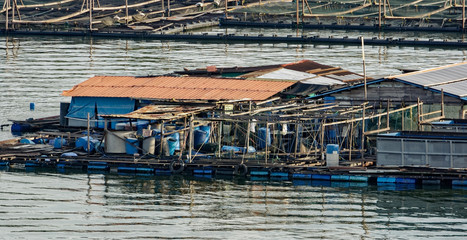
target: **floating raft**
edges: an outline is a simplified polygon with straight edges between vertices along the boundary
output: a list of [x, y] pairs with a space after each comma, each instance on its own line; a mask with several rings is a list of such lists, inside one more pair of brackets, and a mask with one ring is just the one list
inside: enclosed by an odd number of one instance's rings
[[[256, 35], [252, 35], [246, 34], [242, 35], [228, 34], [225, 35], [221, 33], [215, 34], [194, 34], [190, 33], [182, 34], [170, 34], [142, 32], [100, 32], [78, 31], [22, 31], [18, 30], [16, 31], [0, 32], [0, 34], [21, 35], [41, 35], [64, 36], [87, 36], [96, 37], [119, 38], [130, 38], [145, 39], [168, 40], [187, 41], [238, 42], [273, 43], [308, 44], [339, 45], [361, 45], [362, 41], [360, 37], [356, 38], [350, 38], [345, 36], [339, 38], [331, 36], [327, 37], [313, 36], [294, 36], [290, 35], [286, 36], [280, 36], [276, 35], [266, 36], [262, 34]], [[467, 47], [467, 43], [463, 40], [451, 41], [453, 40], [441, 40], [429, 39], [423, 40], [419, 39], [391, 38], [380, 39], [376, 37], [369, 39], [364, 39], [365, 45], [388, 46], [401, 46], [424, 47], [451, 48], [463, 48]]]
[[140, 160], [136, 161], [127, 157], [121, 156], [121, 158], [114, 157], [107, 159], [92, 159], [88, 157], [82, 157], [66, 158], [62, 157], [52, 158], [39, 157], [35, 158], [10, 155], [0, 157], [0, 169], [16, 168], [37, 169], [77, 170], [90, 173], [108, 173], [113, 172], [128, 175], [172, 175], [177, 174], [190, 175], [202, 177], [231, 176], [248, 177], [252, 180], [295, 181], [328, 182], [333, 185], [351, 186], [357, 184], [372, 184], [386, 188], [390, 185], [436, 185], [461, 188], [467, 187], [467, 169], [443, 169], [407, 167], [403, 168], [385, 168], [343, 167], [311, 167], [283, 164], [273, 164], [245, 162], [221, 159], [204, 160], [199, 162], [186, 163], [178, 159], [156, 160]]

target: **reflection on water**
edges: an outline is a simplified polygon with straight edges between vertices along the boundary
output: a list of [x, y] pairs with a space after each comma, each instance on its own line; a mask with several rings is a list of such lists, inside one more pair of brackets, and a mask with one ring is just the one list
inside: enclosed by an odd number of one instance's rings
[[153, 238], [224, 239], [253, 238], [266, 239], [315, 238], [338, 239], [372, 239], [376, 238], [403, 239], [432, 237], [467, 238], [466, 227], [465, 191], [448, 189], [442, 190], [379, 191], [376, 186], [342, 188], [337, 186], [297, 185], [289, 181], [273, 182], [259, 182], [242, 179], [212, 179], [176, 176], [157, 177], [153, 176], [131, 176], [90, 174], [61, 174], [46, 172], [0, 172], [0, 231], [11, 239], [33, 237], [42, 238], [85, 237], [131, 239]]

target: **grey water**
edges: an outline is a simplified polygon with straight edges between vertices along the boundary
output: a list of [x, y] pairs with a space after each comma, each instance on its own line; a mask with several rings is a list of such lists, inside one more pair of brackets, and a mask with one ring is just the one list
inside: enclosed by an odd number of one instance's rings
[[[467, 239], [467, 201], [465, 189], [419, 188], [335, 185], [313, 182], [268, 182], [243, 179], [216, 179], [173, 176], [165, 177], [75, 173], [66, 174], [52, 171], [0, 170], [0, 239], [144, 239], [148, 238], [201, 239], [306, 239], [313, 238], [336, 239]], [[251, 66], [292, 62], [307, 59], [363, 74], [362, 51], [360, 46], [279, 44], [194, 42], [70, 37], [23, 36], [0, 36], [0, 124], [8, 124], [10, 119], [20, 120], [59, 115], [59, 103], [71, 100], [59, 94], [94, 75], [137, 75], [142, 76], [164, 74], [179, 70], [211, 66]], [[397, 69], [425, 69], [464, 61], [466, 57], [465, 49], [453, 49], [371, 46], [365, 46], [366, 74], [375, 78], [402, 73]], [[456, 34], [391, 33], [377, 37], [434, 38], [455, 40], [463, 37]], [[263, 30], [213, 28], [209, 32], [280, 34], [295, 34], [292, 30], [267, 29]], [[335, 31], [308, 31], [302, 34], [326, 36], [330, 35], [356, 37], [362, 35], [371, 38], [373, 33]], [[13, 137], [8, 128], [0, 132], [0, 141]], [[30, 103], [35, 103], [35, 111], [29, 109]]]

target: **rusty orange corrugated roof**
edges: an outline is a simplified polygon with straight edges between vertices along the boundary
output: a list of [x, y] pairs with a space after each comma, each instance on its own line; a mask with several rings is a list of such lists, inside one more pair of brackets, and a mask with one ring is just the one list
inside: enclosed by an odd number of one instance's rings
[[177, 77], [169, 76], [147, 77], [117, 76], [95, 76], [75, 86], [71, 90], [63, 91], [62, 95], [74, 97], [126, 97], [138, 99], [167, 99], [190, 100], [236, 100], [241, 99], [264, 100], [280, 92], [293, 85], [295, 81], [254, 80], [219, 78], [195, 77]]

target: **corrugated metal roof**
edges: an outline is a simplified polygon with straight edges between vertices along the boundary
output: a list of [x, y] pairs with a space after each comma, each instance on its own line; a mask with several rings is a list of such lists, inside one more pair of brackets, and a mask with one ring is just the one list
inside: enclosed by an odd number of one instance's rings
[[268, 79], [289, 80], [293, 80], [298, 81], [314, 77], [317, 75], [304, 72], [286, 69], [282, 68], [262, 75], [257, 77], [257, 78], [262, 79]]
[[62, 92], [62, 95], [76, 97], [126, 97], [138, 99], [167, 99], [190, 100], [236, 100], [241, 99], [260, 100], [264, 100], [280, 92], [293, 85], [294, 81], [254, 80], [198, 77], [175, 77], [169, 76], [147, 77], [117, 76], [95, 76], [75, 86], [70, 90]]
[[393, 76], [387, 77], [387, 79], [392, 79], [400, 81], [406, 82], [439, 91], [443, 90], [445, 93], [457, 96], [460, 98], [467, 96], [467, 62], [463, 62], [465, 63], [460, 63], [419, 71]]
[[194, 114], [204, 111], [210, 110], [214, 108], [214, 106], [197, 106], [175, 105], [149, 105], [144, 107], [127, 114], [102, 115], [102, 117], [111, 118], [124, 118], [135, 119], [158, 120], [173, 120], [178, 119]]
[[329, 85], [327, 86], [336, 85], [344, 85], [345, 83], [341, 81], [326, 77], [325, 77], [320, 76], [308, 79], [307, 79], [300, 82], [304, 84], [319, 85]]

